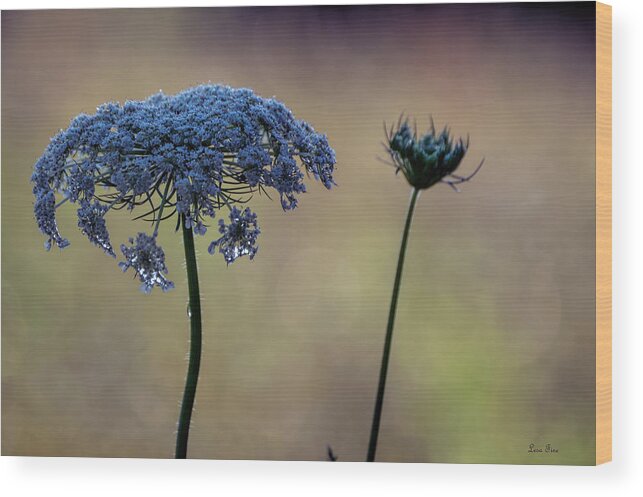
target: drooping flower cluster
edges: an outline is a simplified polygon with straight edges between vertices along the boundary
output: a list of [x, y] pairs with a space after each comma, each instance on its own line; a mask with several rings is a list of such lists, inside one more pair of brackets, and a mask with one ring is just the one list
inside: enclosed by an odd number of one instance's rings
[[284, 211], [297, 207], [297, 196], [306, 191], [303, 173], [309, 173], [329, 190], [333, 185], [335, 155], [325, 136], [315, 132], [308, 123], [295, 119], [290, 110], [277, 100], [261, 98], [248, 89], [237, 89], [216, 85], [202, 85], [171, 96], [159, 93], [143, 101], [129, 101], [122, 105], [111, 103], [100, 106], [94, 115], [82, 114], [73, 119], [69, 127], [56, 135], [35, 165], [32, 180], [35, 199], [34, 210], [39, 229], [47, 236], [46, 249], [54, 244], [63, 249], [70, 243], [59, 233], [55, 210], [67, 201], [78, 205], [78, 226], [91, 242], [115, 257], [104, 217], [112, 209], [145, 210], [139, 217], [154, 223], [152, 237], [140, 232], [132, 248], [120, 248], [126, 258], [125, 269], [132, 266], [148, 291], [154, 285], [168, 290], [163, 251], [156, 243], [159, 222], [176, 214], [179, 223], [203, 236], [208, 230], [208, 221], [224, 206], [231, 210], [229, 227], [219, 222], [221, 238], [214, 243], [228, 263], [243, 255], [255, 256], [258, 231], [255, 215], [247, 208], [241, 213], [234, 204], [247, 202], [254, 192], [277, 191]]
[[242, 212], [237, 207], [233, 207], [229, 216], [230, 220], [230, 224], [226, 225], [223, 219], [219, 219], [219, 232], [223, 235], [217, 240], [212, 242], [208, 249], [209, 253], [213, 254], [218, 246], [219, 253], [222, 253], [228, 265], [242, 255], [249, 255], [249, 259], [253, 259], [258, 249], [256, 245], [256, 240], [260, 232], [257, 223], [257, 216], [247, 208]]
[[132, 267], [141, 282], [141, 289], [146, 293], [150, 293], [154, 286], [159, 286], [164, 292], [174, 288], [174, 284], [166, 278], [168, 270], [165, 264], [165, 255], [162, 249], [156, 244], [156, 240], [154, 236], [150, 236], [144, 233], [139, 233], [136, 238], [130, 238], [129, 242], [132, 246], [121, 245], [121, 250], [126, 260], [118, 263], [124, 273], [128, 268]]
[[411, 128], [408, 120], [402, 121], [401, 118], [396, 127], [386, 130], [386, 136], [387, 140], [386, 149], [392, 160], [397, 172], [401, 171], [411, 186], [419, 190], [428, 188], [439, 182], [446, 183], [458, 192], [457, 185], [471, 179], [479, 170], [482, 166], [482, 161], [470, 176], [465, 177], [454, 174], [467, 151], [469, 144], [469, 139], [465, 142], [460, 138], [455, 144], [450, 136], [448, 128], [445, 127], [441, 133], [437, 134], [432, 121], [431, 130], [419, 138], [416, 130]]

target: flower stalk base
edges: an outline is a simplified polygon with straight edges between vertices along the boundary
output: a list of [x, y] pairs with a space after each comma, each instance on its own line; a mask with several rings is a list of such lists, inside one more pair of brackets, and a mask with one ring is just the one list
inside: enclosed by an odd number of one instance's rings
[[189, 431], [199, 374], [202, 344], [202, 329], [200, 296], [196, 256], [192, 229], [187, 227], [183, 217], [182, 225], [189, 294], [189, 304], [188, 311], [190, 323], [190, 345], [188, 370], [184, 392], [178, 424], [175, 459], [186, 459]]
[[380, 371], [379, 381], [369, 442], [367, 458], [367, 462], [374, 462], [376, 453], [380, 424], [383, 404], [392, 339], [398, 298], [405, 257], [406, 248], [416, 202], [420, 192], [418, 188], [414, 188], [411, 195], [407, 216], [402, 238], [395, 279], [390, 307], [383, 354]]

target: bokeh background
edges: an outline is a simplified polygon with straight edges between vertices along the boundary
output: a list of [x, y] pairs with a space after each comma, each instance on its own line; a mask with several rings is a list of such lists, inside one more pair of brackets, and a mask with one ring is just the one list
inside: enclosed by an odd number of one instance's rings
[[[337, 187], [332, 192], [312, 183], [294, 212], [283, 213], [277, 202], [258, 197], [252, 200], [262, 228], [258, 257], [227, 266], [221, 257], [207, 255], [208, 240], [197, 239], [204, 310], [204, 354], [189, 447], [190, 458], [323, 460], [329, 443], [342, 461], [365, 459], [392, 283], [410, 187], [377, 159], [382, 154], [383, 121], [392, 122], [404, 111], [426, 128], [431, 114], [439, 126], [447, 122], [455, 135], [471, 135], [471, 147], [461, 167], [466, 174], [485, 156], [486, 167], [458, 194], [441, 184], [421, 194], [412, 229], [397, 318], [378, 452], [380, 461], [590, 464], [594, 462], [594, 64], [594, 3], [538, 4], [120, 10], [4, 11], [2, 15], [2, 453], [6, 455], [172, 457], [177, 417], [187, 363], [186, 283], [181, 239], [167, 223], [160, 234], [176, 290], [144, 296], [135, 281], [79, 233], [71, 205], [60, 209], [60, 226], [73, 246], [47, 253], [34, 221], [30, 177], [32, 167], [53, 134], [77, 114], [110, 100], [142, 99], [160, 89], [170, 94], [206, 81], [253, 88], [260, 96], [275, 96], [328, 137], [338, 156]], [[115, 245], [143, 227], [122, 211], [109, 216]], [[529, 443], [557, 447], [557, 454], [529, 454]]]

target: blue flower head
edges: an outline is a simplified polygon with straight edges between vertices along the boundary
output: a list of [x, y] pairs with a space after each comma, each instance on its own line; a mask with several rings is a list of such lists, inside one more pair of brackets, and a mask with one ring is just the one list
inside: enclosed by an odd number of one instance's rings
[[45, 247], [66, 247], [70, 243], [59, 233], [55, 211], [66, 202], [77, 205], [78, 226], [90, 241], [111, 256], [115, 256], [106, 225], [106, 214], [117, 209], [143, 210], [138, 217], [152, 222], [153, 234], [149, 236], [142, 233], [130, 241], [131, 247], [120, 246], [126, 261], [120, 264], [126, 270], [132, 266], [147, 292], [157, 285], [165, 291], [173, 286], [167, 279], [163, 252], [156, 242], [160, 222], [177, 214], [177, 229], [181, 221], [198, 235], [205, 235], [211, 220], [223, 206], [230, 211], [230, 225], [219, 221], [220, 238], [209, 247], [212, 254], [216, 246], [229, 264], [243, 255], [253, 257], [257, 251], [256, 240], [259, 233], [256, 217], [247, 207], [242, 213], [234, 204], [246, 203], [254, 193], [276, 191], [284, 210], [295, 209], [299, 195], [305, 192], [304, 177], [310, 174], [329, 190], [334, 184], [335, 154], [324, 135], [319, 134], [306, 122], [295, 119], [290, 110], [277, 100], [259, 97], [250, 90], [210, 84], [191, 88], [173, 96], [158, 93], [143, 101], [128, 101], [124, 104], [110, 103], [100, 106], [94, 115], [82, 114], [73, 119], [68, 128], [57, 133], [35, 165], [32, 177], [35, 215], [39, 229], [47, 238]]
[[387, 141], [385, 148], [393, 162], [397, 173], [401, 171], [411, 186], [419, 190], [426, 189], [439, 182], [447, 184], [459, 192], [457, 185], [470, 180], [482, 167], [484, 159], [471, 175], [465, 177], [454, 174], [468, 150], [469, 142], [468, 137], [466, 142], [461, 139], [454, 143], [446, 126], [441, 133], [437, 133], [432, 120], [431, 130], [421, 137], [417, 133], [416, 129], [411, 127], [408, 120], [400, 119], [396, 125], [389, 130], [385, 128]]

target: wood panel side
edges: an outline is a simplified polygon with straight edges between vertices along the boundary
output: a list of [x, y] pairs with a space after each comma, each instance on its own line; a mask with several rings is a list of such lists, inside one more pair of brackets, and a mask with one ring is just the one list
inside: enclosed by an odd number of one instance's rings
[[612, 70], [612, 32], [611, 6], [596, 2], [596, 464], [601, 464], [612, 460], [612, 276], [611, 269], [612, 249], [611, 235], [612, 147]]

